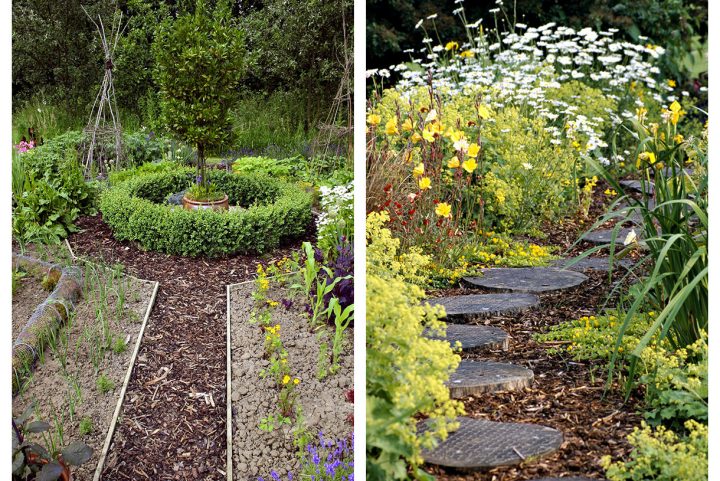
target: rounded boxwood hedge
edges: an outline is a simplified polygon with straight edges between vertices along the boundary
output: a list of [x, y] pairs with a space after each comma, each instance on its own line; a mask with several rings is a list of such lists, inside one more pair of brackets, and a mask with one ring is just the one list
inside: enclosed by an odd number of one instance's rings
[[134, 240], [145, 249], [173, 254], [193, 256], [205, 255], [213, 257], [239, 253], [263, 253], [278, 246], [281, 240], [303, 234], [311, 220], [312, 195], [299, 187], [267, 176], [239, 175], [221, 171], [210, 171], [207, 179], [228, 195], [230, 204], [244, 207], [240, 210], [222, 211], [203, 210], [191, 211], [165, 203], [168, 196], [186, 189], [195, 179], [194, 169], [180, 168], [174, 171], [158, 173], [134, 177], [114, 185], [101, 195], [100, 207], [104, 221], [109, 225], [118, 240]]

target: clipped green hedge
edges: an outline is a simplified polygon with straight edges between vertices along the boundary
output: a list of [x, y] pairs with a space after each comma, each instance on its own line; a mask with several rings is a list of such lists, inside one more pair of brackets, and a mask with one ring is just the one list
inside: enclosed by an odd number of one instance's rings
[[239, 253], [263, 253], [278, 246], [283, 239], [295, 237], [303, 233], [311, 220], [312, 195], [298, 187], [267, 176], [237, 175], [222, 171], [208, 172], [208, 179], [229, 196], [230, 205], [240, 205], [244, 210], [221, 212], [209, 210], [191, 211], [164, 203], [167, 197], [188, 187], [195, 179], [195, 170], [181, 168], [172, 172], [163, 172], [135, 177], [114, 185], [101, 195], [100, 208], [104, 220], [111, 228], [116, 239], [137, 241], [144, 249], [189, 256], [204, 255], [214, 257]]

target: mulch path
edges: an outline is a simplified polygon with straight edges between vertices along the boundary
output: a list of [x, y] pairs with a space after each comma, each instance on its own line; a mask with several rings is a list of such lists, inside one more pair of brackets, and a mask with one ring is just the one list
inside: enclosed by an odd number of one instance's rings
[[[76, 224], [82, 231], [69, 237], [69, 241], [76, 255], [124, 265], [128, 272], [138, 277], [159, 282], [160, 286], [128, 388], [123, 407], [103, 473], [103, 480], [225, 480], [226, 456], [226, 285], [254, 278], [257, 263], [284, 256], [299, 248], [299, 242], [276, 249], [270, 257], [238, 256], [214, 259], [182, 257], [144, 251], [131, 243], [115, 241], [108, 226], [97, 216], [79, 218]], [[202, 398], [193, 397], [191, 393], [210, 393], [215, 406], [206, 404]]]

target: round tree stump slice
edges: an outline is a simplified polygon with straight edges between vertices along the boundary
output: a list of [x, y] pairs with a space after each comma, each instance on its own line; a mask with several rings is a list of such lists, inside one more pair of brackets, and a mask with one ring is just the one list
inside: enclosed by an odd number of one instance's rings
[[[591, 243], [599, 245], [610, 244], [612, 241], [614, 229], [600, 229], [585, 234], [582, 236], [582, 240]], [[616, 246], [622, 246], [628, 235], [633, 229], [627, 228], [624, 228], [617, 230], [615, 240]], [[639, 239], [640, 234], [639, 230], [635, 228], [635, 232]]]
[[[570, 265], [575, 259], [561, 259], [553, 262], [552, 265], [557, 268], [564, 270], [582, 271], [587, 269], [607, 272], [610, 268], [610, 257], [587, 257]], [[614, 259], [613, 264], [613, 270], [616, 270], [620, 268], [628, 268], [632, 266], [631, 262], [625, 259]]]
[[445, 308], [447, 320], [454, 323], [468, 323], [478, 319], [494, 315], [522, 311], [530, 308], [539, 305], [539, 298], [532, 294], [510, 294], [490, 294], [455, 296], [431, 299], [427, 302], [433, 305], [441, 305]]
[[506, 291], [533, 293], [561, 290], [578, 286], [587, 280], [586, 276], [577, 272], [555, 268], [533, 267], [531, 268], [492, 268], [483, 270], [483, 277], [466, 277], [462, 280], [471, 286]]
[[520, 389], [530, 386], [534, 376], [532, 370], [514, 364], [489, 361], [462, 360], [457, 369], [451, 375], [446, 384], [450, 390], [451, 397], [456, 399], [472, 395], [479, 395], [499, 391], [506, 391]]
[[[636, 180], [623, 180], [618, 183], [627, 189], [632, 191], [642, 193], [643, 191], [643, 185], [640, 181]], [[652, 195], [654, 192], [654, 183], [650, 182], [644, 182], [644, 190], [648, 195]]]
[[[499, 466], [516, 465], [526, 460], [535, 458], [555, 452], [562, 446], [563, 436], [561, 432], [552, 428], [532, 424], [504, 423], [461, 417], [459, 417], [460, 428], [449, 435], [447, 439], [431, 450], [426, 450], [422, 453], [425, 463], [463, 471], [475, 471]], [[426, 420], [417, 427], [421, 432], [427, 429]]]
[[497, 349], [508, 350], [509, 336], [506, 332], [499, 328], [491, 326], [480, 326], [468, 325], [448, 324], [445, 337], [434, 335], [432, 332], [426, 331], [425, 336], [432, 339], [449, 341], [453, 348], [459, 341], [463, 352]]

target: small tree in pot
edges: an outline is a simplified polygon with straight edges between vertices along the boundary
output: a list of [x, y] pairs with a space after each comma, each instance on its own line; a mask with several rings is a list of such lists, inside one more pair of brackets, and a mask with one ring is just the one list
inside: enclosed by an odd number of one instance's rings
[[231, 24], [229, 11], [222, 1], [211, 13], [203, 0], [197, 0], [194, 14], [186, 14], [173, 21], [167, 21], [159, 26], [153, 48], [156, 61], [155, 78], [160, 88], [162, 119], [168, 128], [188, 143], [196, 146], [198, 155], [197, 163], [198, 173], [196, 183], [185, 195], [194, 201], [211, 202], [226, 198], [223, 193], [216, 192], [206, 178], [206, 153], [208, 148], [227, 142], [232, 135], [229, 112], [238, 95], [238, 88], [244, 69], [244, 45], [242, 32]]

